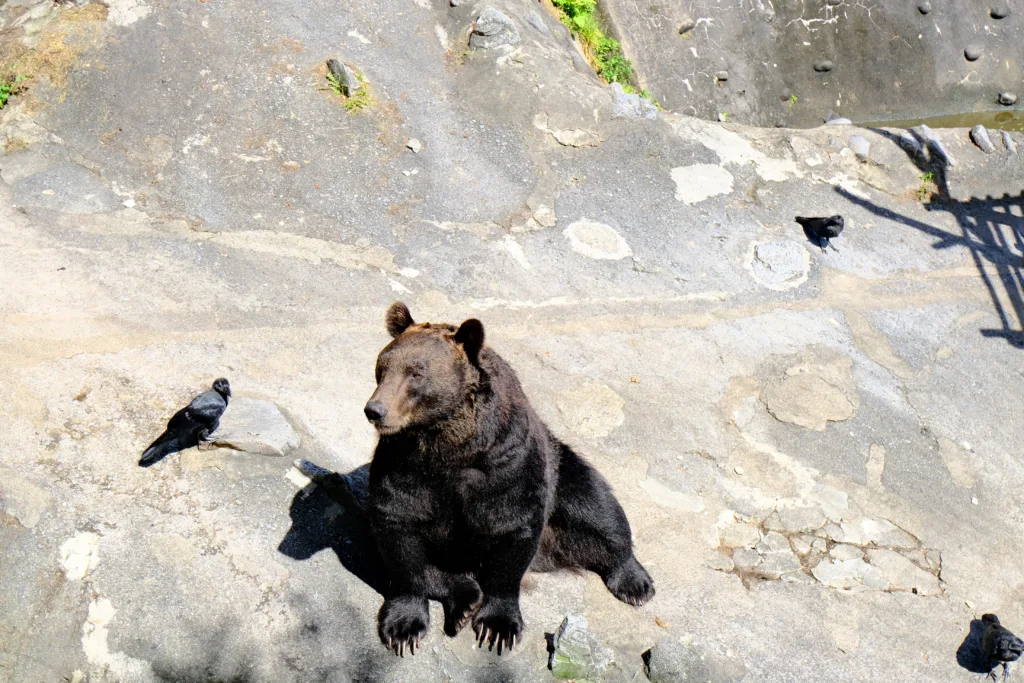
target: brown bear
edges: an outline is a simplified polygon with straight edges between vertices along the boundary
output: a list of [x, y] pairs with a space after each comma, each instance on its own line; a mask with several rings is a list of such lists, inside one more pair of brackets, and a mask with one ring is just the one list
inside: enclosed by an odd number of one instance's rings
[[388, 569], [390, 585], [377, 619], [380, 640], [397, 654], [414, 653], [429, 626], [428, 599], [440, 601], [444, 609], [444, 633], [453, 637], [471, 620], [479, 645], [509, 651], [521, 638], [523, 623], [519, 605], [520, 584], [526, 570], [584, 569], [599, 574], [614, 597], [632, 605], [642, 605], [654, 596], [653, 580], [633, 555], [630, 526], [607, 481], [571, 448], [554, 437], [530, 405], [512, 368], [485, 343], [481, 321], [470, 319], [460, 325], [415, 323], [406, 305], [396, 302], [387, 310], [386, 327], [393, 339], [379, 354], [376, 365], [377, 387], [364, 409], [380, 437], [370, 466], [369, 517], [372, 531]]

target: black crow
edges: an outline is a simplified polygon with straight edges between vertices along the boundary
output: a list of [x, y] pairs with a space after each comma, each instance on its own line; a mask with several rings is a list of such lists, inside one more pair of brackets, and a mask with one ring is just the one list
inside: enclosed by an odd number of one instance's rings
[[1008, 664], [1018, 660], [1024, 652], [1024, 642], [1000, 624], [999, 618], [993, 614], [983, 614], [982, 621], [986, 626], [982, 639], [982, 649], [993, 669], [989, 674], [992, 680], [996, 680], [994, 669], [997, 664], [1001, 664], [1003, 668], [1003, 681], [1007, 680], [1009, 673]]
[[219, 425], [219, 420], [226, 409], [231, 392], [228, 380], [223, 378], [214, 380], [212, 390], [205, 391], [193, 399], [188, 406], [178, 411], [169, 421], [166, 429], [146, 450], [140, 458], [139, 465], [146, 468], [171, 453], [177, 452], [206, 441]]
[[832, 246], [833, 250], [838, 251], [828, 240], [838, 237], [844, 228], [844, 219], [839, 214], [827, 217], [808, 217], [796, 216], [795, 221], [801, 224], [808, 239], [813, 239], [817, 241], [823, 254], [828, 246]]

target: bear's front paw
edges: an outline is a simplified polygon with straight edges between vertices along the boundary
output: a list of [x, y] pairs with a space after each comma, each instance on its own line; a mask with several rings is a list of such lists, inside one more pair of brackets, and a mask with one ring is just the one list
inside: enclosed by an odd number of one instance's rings
[[429, 623], [428, 601], [425, 597], [413, 596], [401, 596], [385, 601], [378, 614], [378, 634], [382, 643], [396, 654], [403, 657], [407, 648], [413, 656], [421, 638], [426, 634]]
[[458, 576], [453, 579], [448, 596], [443, 602], [445, 618], [444, 631], [447, 636], [454, 637], [467, 625], [481, 605], [483, 595], [476, 581], [468, 576]]
[[510, 650], [521, 640], [521, 636], [524, 626], [517, 598], [491, 598], [485, 596], [483, 604], [473, 620], [473, 625], [479, 648], [486, 642], [490, 651], [497, 645], [497, 653], [500, 657], [503, 650]]

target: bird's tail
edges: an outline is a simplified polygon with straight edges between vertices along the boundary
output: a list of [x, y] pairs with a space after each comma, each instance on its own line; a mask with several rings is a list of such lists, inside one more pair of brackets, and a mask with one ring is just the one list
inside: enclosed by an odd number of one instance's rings
[[182, 437], [181, 435], [172, 435], [165, 432], [146, 449], [141, 456], [139, 462], [140, 466], [147, 467], [157, 462], [172, 453], [183, 450], [189, 446]]

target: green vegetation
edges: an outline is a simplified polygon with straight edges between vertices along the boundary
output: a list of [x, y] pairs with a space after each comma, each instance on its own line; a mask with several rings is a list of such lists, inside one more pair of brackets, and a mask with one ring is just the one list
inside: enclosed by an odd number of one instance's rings
[[561, 21], [577, 35], [584, 46], [598, 74], [607, 82], [619, 82], [625, 88], [630, 85], [633, 75], [632, 65], [624, 55], [619, 42], [605, 35], [598, 15], [596, 0], [552, 0], [559, 12]]
[[328, 72], [326, 77], [332, 91], [337, 95], [342, 96], [343, 94], [343, 87], [340, 81], [336, 78], [334, 74], [330, 72]]
[[918, 198], [922, 202], [930, 196], [936, 186], [935, 179], [935, 175], [933, 171], [929, 171], [920, 176], [921, 184], [917, 191]]
[[371, 102], [371, 96], [369, 88], [369, 84], [362, 75], [357, 73], [356, 75], [362, 87], [357, 90], [346, 99], [344, 105], [347, 112], [353, 113], [367, 107]]
[[794, 94], [792, 95], [791, 95], [788, 102], [789, 106], [789, 108], [791, 108], [797, 103], [798, 99], [798, 97]]
[[721, 112], [719, 115], [721, 121], [723, 122], [727, 122], [730, 120], [730, 116], [732, 116], [727, 112]]
[[348, 97], [344, 96], [345, 88], [338, 78], [333, 73], [328, 72], [326, 76], [331, 91], [337, 95], [344, 98], [344, 107], [347, 112], [354, 113], [366, 107], [371, 103], [372, 99], [369, 88], [369, 84], [362, 75], [357, 73], [356, 76], [362, 86]]
[[22, 93], [28, 87], [22, 83], [30, 77], [22, 74], [15, 76], [8, 76], [0, 79], [0, 110], [6, 105], [12, 96]]

